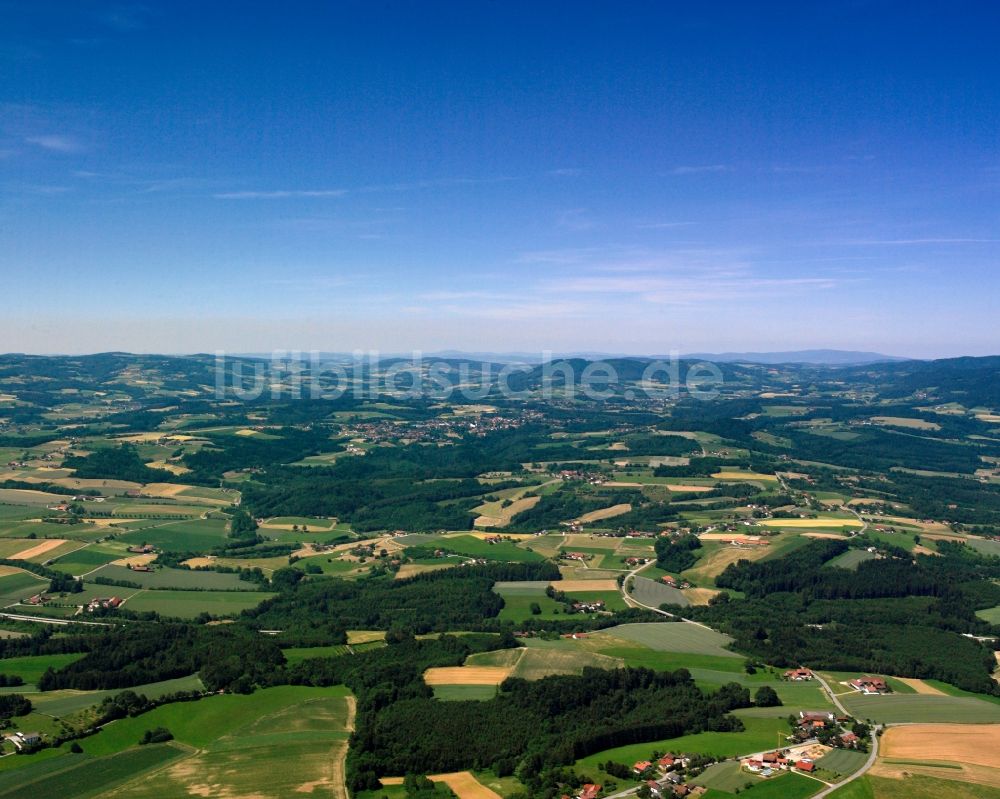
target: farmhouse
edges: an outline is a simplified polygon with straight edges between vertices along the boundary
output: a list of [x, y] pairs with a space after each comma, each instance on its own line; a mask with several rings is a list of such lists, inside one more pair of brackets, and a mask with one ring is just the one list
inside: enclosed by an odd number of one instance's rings
[[600, 792], [602, 785], [588, 783], [583, 786], [581, 791], [578, 795], [577, 799], [596, 799]]
[[814, 676], [811, 670], [804, 668], [793, 669], [784, 673], [785, 678], [792, 681], [803, 681], [812, 680]]
[[19, 751], [30, 751], [41, 744], [41, 734], [37, 732], [24, 732], [18, 731], [7, 738], [15, 747]]
[[800, 760], [795, 763], [795, 769], [802, 772], [807, 773], [812, 773], [815, 769], [815, 765], [812, 761], [808, 760]]
[[95, 598], [87, 605], [87, 609], [89, 612], [93, 612], [99, 609], [116, 609], [123, 604], [123, 600], [116, 596], [108, 598]]
[[876, 695], [890, 692], [888, 685], [882, 678], [865, 676], [850, 681], [849, 685], [855, 689], [866, 695]]
[[633, 772], [638, 775], [641, 774], [650, 768], [652, 765], [651, 761], [637, 761], [633, 766]]
[[603, 600], [594, 600], [596, 601], [582, 602], [574, 602], [571, 607], [574, 612], [588, 613], [602, 611], [605, 609], [605, 604]]

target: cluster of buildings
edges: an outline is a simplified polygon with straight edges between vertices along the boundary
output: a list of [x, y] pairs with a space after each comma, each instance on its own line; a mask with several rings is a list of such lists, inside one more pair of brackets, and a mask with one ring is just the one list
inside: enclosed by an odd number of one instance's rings
[[884, 679], [877, 677], [863, 676], [852, 680], [848, 683], [851, 687], [865, 695], [877, 695], [890, 693], [891, 689]]
[[775, 772], [793, 770], [809, 774], [815, 771], [815, 763], [813, 759], [805, 757], [797, 759], [792, 756], [790, 751], [775, 751], [764, 753], [758, 757], [754, 757], [741, 761], [741, 765], [750, 772], [765, 778], [772, 776]]
[[645, 783], [654, 799], [671, 799], [675, 797], [683, 798], [689, 795], [693, 791], [684, 781], [683, 772], [689, 764], [689, 760], [685, 757], [666, 753], [655, 762], [649, 761], [640, 761], [635, 763], [632, 768], [633, 774], [644, 779]]
[[574, 601], [570, 607], [573, 613], [587, 613], [605, 611], [605, 602], [602, 600], [595, 600], [593, 601]]
[[36, 732], [26, 732], [18, 731], [4, 737], [12, 744], [18, 752], [28, 752], [32, 751], [42, 743], [42, 737], [40, 733]]
[[105, 598], [94, 598], [87, 604], [85, 608], [87, 612], [94, 612], [103, 609], [117, 609], [122, 605], [124, 600], [116, 596]]

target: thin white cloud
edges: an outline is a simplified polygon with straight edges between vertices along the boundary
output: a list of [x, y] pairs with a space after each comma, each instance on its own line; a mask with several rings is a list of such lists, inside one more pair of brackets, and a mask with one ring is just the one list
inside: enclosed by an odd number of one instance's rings
[[212, 196], [217, 199], [230, 200], [260, 200], [306, 198], [335, 198], [345, 196], [348, 192], [344, 189], [323, 189], [319, 190], [280, 190], [258, 191], [242, 191], [217, 193]]
[[711, 164], [709, 165], [679, 165], [670, 170], [669, 174], [674, 175], [684, 175], [708, 173], [720, 173], [730, 171], [731, 167], [724, 164]]
[[829, 243], [847, 246], [910, 246], [944, 244], [952, 245], [973, 244], [1000, 243], [1000, 238], [974, 238], [952, 237], [929, 237], [923, 238], [879, 239], [867, 239], [845, 240]]
[[60, 134], [47, 134], [43, 135], [29, 136], [25, 138], [26, 142], [42, 148], [49, 151], [69, 154], [83, 151], [85, 149], [83, 145], [79, 140], [72, 136]]

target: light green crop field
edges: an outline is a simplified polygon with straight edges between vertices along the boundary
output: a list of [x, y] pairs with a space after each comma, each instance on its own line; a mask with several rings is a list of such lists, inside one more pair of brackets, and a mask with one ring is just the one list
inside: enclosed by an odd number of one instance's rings
[[742, 656], [723, 648], [733, 640], [728, 636], [697, 624], [685, 622], [666, 622], [662, 623], [640, 623], [620, 625], [613, 628], [612, 635], [617, 638], [634, 641], [657, 651], [679, 652], [737, 658]]
[[[185, 737], [204, 739], [201, 751], [177, 764], [129, 785], [127, 796], [136, 799], [180, 799], [201, 793], [203, 785], [211, 785], [213, 796], [294, 796], [300, 794], [343, 795], [343, 759], [346, 755], [353, 701], [345, 692], [337, 696], [337, 689], [301, 689], [312, 693], [269, 711], [254, 702], [266, 691], [244, 698], [250, 710], [245, 716], [234, 707], [223, 732], [217, 718], [211, 718], [208, 725], [216, 734], [209, 741], [204, 730]], [[189, 732], [189, 725], [176, 725]], [[164, 725], [172, 731], [175, 727], [168, 723]]]
[[162, 522], [121, 535], [119, 540], [132, 544], [147, 543], [167, 551], [205, 551], [221, 544], [226, 535], [225, 529], [226, 521], [219, 519], [196, 519], [173, 522]]
[[487, 701], [493, 698], [497, 692], [496, 686], [488, 685], [438, 685], [433, 687], [434, 698], [443, 701]]
[[3, 775], [8, 780], [0, 782], [0, 797], [19, 797], [30, 796], [34, 799], [85, 799], [102, 795], [146, 772], [159, 768], [185, 755], [185, 751], [180, 747], [170, 744], [161, 744], [132, 749], [109, 757], [96, 759], [77, 755], [66, 755], [46, 762], [51, 768], [51, 772], [30, 781], [23, 780], [29, 776], [19, 770]]
[[968, 696], [941, 696], [921, 694], [901, 694], [881, 696], [863, 696], [859, 694], [847, 694], [839, 698], [854, 717], [885, 723], [926, 722], [980, 723], [1000, 723], [1000, 705]]
[[866, 775], [831, 793], [829, 799], [941, 799], [941, 797], [954, 797], [958, 799], [1000, 799], [1000, 788], [979, 784], [919, 775], [911, 775], [902, 779], [896, 779]]
[[21, 571], [0, 576], [0, 603], [8, 605], [29, 597], [48, 587], [49, 581], [41, 579], [29, 572]]
[[194, 618], [203, 613], [208, 613], [214, 616], [231, 616], [257, 606], [266, 599], [273, 597], [274, 593], [246, 591], [205, 591], [141, 590], [130, 597], [124, 606], [134, 612], [155, 611], [163, 616], [182, 618]]
[[122, 566], [107, 565], [89, 575], [88, 580], [100, 577], [121, 581], [135, 582], [144, 588], [167, 589], [230, 590], [241, 591], [255, 591], [258, 585], [240, 579], [237, 574], [200, 570], [165, 568], [157, 568], [152, 572], [137, 572]]
[[1000, 605], [989, 609], [977, 611], [977, 616], [978, 616], [991, 624], [1000, 625]]
[[[105, 697], [117, 694], [122, 689], [91, 691], [60, 690], [28, 695], [40, 712], [53, 717], [63, 717], [100, 703]], [[162, 696], [182, 691], [201, 691], [205, 689], [198, 675], [189, 676], [137, 686], [130, 689], [151, 699], [156, 699]], [[71, 655], [74, 659], [81, 656]]]
[[591, 652], [571, 652], [552, 649], [530, 649], [525, 649], [515, 665], [511, 676], [529, 680], [535, 680], [555, 674], [581, 674], [585, 667], [612, 669], [623, 667], [624, 663], [621, 659], [606, 656]]
[[817, 761], [817, 766], [842, 776], [847, 776], [852, 774], [863, 766], [867, 760], [868, 755], [862, 752], [848, 749], [833, 749]]
[[851, 549], [831, 560], [827, 565], [852, 570], [856, 570], [861, 563], [870, 560], [876, 559], [876, 554], [862, 549]]
[[48, 668], [58, 670], [81, 658], [83, 654], [51, 654], [45, 655], [16, 657], [0, 659], [0, 674], [20, 676], [27, 684], [36, 684], [41, 677]]
[[[756, 799], [804, 799], [816, 793], [823, 787], [822, 783], [809, 777], [793, 773], [786, 773], [769, 779], [755, 782], [751, 795]], [[702, 799], [731, 799], [735, 794], [714, 789], [710, 789], [702, 795]]]
[[[202, 794], [199, 786], [212, 785], [212, 796], [289, 796], [318, 789], [326, 795], [342, 792], [342, 769], [354, 701], [344, 687], [314, 688], [284, 686], [259, 691], [252, 696], [216, 695], [193, 702], [167, 704], [137, 717], [120, 720], [81, 741], [85, 756], [58, 755], [68, 747], [13, 759], [21, 761], [17, 770], [0, 776], [0, 796], [31, 796], [38, 799], [97, 796], [120, 784], [126, 786], [106, 795], [172, 799]], [[175, 736], [175, 742], [167, 747], [135, 746], [144, 732], [155, 727], [165, 727]], [[179, 762], [164, 769], [170, 758], [157, 759], [147, 753], [170, 748]]]
[[491, 544], [482, 539], [466, 535], [437, 538], [433, 544], [462, 555], [498, 561], [525, 562], [536, 562], [545, 559], [540, 554], [512, 543], [506, 542]]
[[329, 645], [331, 646], [311, 647], [289, 648], [282, 650], [288, 665], [294, 665], [305, 660], [316, 658], [325, 658], [342, 656], [349, 653], [347, 645]]

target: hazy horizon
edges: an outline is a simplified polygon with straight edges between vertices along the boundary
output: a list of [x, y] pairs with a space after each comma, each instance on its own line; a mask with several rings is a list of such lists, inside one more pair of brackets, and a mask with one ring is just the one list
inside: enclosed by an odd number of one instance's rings
[[90, 2], [27, 3], [6, 7], [0, 39], [0, 270], [9, 304], [0, 318], [0, 351], [43, 353], [316, 350], [602, 351], [632, 353], [850, 349], [921, 358], [1000, 353], [994, 306], [1000, 291], [1000, 72], [995, 55], [1000, 8], [985, 3], [823, 6], [718, 2], [695, 8], [656, 3], [602, 4], [407, 5], [243, 3], [237, 13], [218, 5]]

